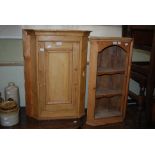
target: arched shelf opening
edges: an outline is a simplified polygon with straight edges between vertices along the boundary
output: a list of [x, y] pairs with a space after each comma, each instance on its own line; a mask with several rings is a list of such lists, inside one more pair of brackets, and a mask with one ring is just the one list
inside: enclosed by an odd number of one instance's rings
[[110, 45], [105, 47], [104, 47], [98, 52], [101, 52], [108, 48], [113, 47], [117, 47], [123, 50], [125, 51], [123, 52], [128, 52], [124, 49], [126, 48], [124, 48], [120, 45]]
[[124, 49], [119, 46], [113, 45], [114, 46], [109, 46], [105, 48], [98, 52], [97, 65], [97, 73], [98, 75], [107, 74], [111, 74], [115, 73], [124, 72], [125, 70], [126, 64], [125, 66], [126, 62], [126, 57], [127, 53]]
[[113, 45], [105, 48], [98, 52], [97, 61], [97, 68], [96, 87], [96, 100], [95, 111], [94, 111], [96, 119], [109, 117], [118, 116], [122, 115], [122, 110], [121, 103], [123, 91], [124, 87], [123, 86], [125, 78], [126, 62], [127, 52], [121, 47], [117, 45]]

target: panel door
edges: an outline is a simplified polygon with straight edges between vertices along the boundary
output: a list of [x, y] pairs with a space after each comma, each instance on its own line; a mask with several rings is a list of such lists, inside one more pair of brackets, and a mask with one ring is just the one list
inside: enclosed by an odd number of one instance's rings
[[39, 112], [41, 117], [61, 117], [59, 118], [66, 116], [76, 116], [76, 115], [78, 111], [78, 101], [76, 98], [78, 95], [77, 89], [79, 81], [78, 73], [79, 59], [79, 45], [78, 43], [66, 42], [40, 42], [39, 44], [38, 55], [38, 79], [39, 85], [38, 89], [39, 101]]

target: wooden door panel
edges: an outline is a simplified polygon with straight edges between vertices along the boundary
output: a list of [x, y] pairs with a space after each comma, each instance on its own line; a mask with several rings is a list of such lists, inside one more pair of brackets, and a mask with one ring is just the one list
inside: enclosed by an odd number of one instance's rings
[[60, 51], [58, 52], [53, 52], [50, 51], [46, 52], [46, 91], [47, 93], [46, 104], [71, 104], [71, 91], [72, 77], [71, 73], [72, 63], [72, 53], [71, 51], [67, 52]]
[[48, 115], [55, 117], [62, 116], [68, 116], [72, 115], [72, 116], [76, 115], [77, 112], [78, 100], [77, 86], [79, 86], [79, 73], [78, 75], [79, 69], [78, 70], [79, 64], [79, 43], [68, 43], [67, 45], [74, 47], [69, 49], [68, 48], [60, 50], [47, 49], [45, 48], [46, 44], [44, 42], [40, 42], [39, 44], [39, 48], [46, 49], [42, 52], [38, 51], [38, 80], [39, 86], [38, 84], [39, 104], [39, 110], [40, 116], [44, 117], [48, 117]]

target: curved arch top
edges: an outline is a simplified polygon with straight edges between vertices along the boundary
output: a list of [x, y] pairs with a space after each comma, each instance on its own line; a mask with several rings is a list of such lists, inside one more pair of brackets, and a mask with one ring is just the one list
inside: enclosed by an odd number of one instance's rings
[[111, 45], [113, 46], [109, 46], [105, 48], [98, 52], [98, 61], [97, 59], [98, 65], [96, 65], [100, 68], [107, 69], [120, 69], [120, 68], [124, 70], [125, 70], [126, 66], [127, 51], [125, 51], [122, 47], [115, 45]]
[[94, 37], [90, 38], [91, 43], [92, 42], [96, 42], [98, 47], [98, 52], [101, 51], [106, 48], [112, 46], [118, 46], [127, 52], [130, 51], [130, 47], [132, 46], [130, 46], [133, 41], [133, 39], [131, 38], [118, 38], [114, 37], [110, 38], [98, 37]]
[[110, 45], [106, 47], [105, 47], [97, 52], [102, 52], [107, 49], [110, 48], [114, 47], [122, 49], [125, 53], [126, 52], [128, 51], [120, 45]]

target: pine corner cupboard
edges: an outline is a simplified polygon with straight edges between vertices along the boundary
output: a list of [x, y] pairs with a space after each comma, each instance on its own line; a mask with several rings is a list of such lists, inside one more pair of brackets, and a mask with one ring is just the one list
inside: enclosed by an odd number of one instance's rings
[[93, 37], [95, 38], [90, 38], [90, 68], [89, 72], [88, 93], [88, 99], [87, 120], [87, 124], [92, 125], [102, 125], [121, 122], [124, 120], [126, 108], [128, 93], [128, 87], [130, 72], [133, 41], [131, 38], [97, 38]]
[[23, 30], [24, 56], [25, 83], [26, 97], [26, 112], [28, 116], [35, 118], [39, 120], [54, 119], [79, 118], [84, 115], [85, 88], [85, 84], [86, 76], [85, 78], [86, 66], [86, 62], [87, 48], [88, 38], [90, 31], [77, 31], [53, 30]]

